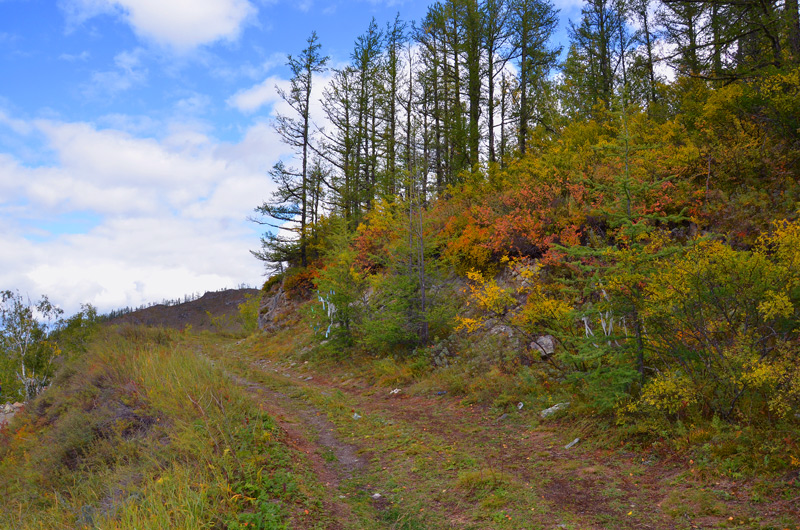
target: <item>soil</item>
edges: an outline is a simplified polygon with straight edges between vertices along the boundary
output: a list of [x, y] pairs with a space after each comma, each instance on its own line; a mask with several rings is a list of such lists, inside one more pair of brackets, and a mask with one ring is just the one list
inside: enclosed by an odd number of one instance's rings
[[[355, 473], [364, 468], [364, 460], [358, 457], [356, 447], [340, 440], [335, 434], [335, 425], [326, 419], [322, 413], [284, 394], [230, 373], [233, 380], [245, 388], [256, 397], [260, 407], [276, 420], [286, 434], [291, 446], [307, 455], [318, 479], [326, 488], [328, 492], [325, 504], [326, 512], [332, 515], [333, 523], [327, 527], [333, 530], [344, 528], [343, 522], [353, 519], [349, 505], [339, 499], [338, 489], [342, 481], [352, 479]], [[334, 458], [330, 460], [325, 459], [326, 452], [332, 453]]]

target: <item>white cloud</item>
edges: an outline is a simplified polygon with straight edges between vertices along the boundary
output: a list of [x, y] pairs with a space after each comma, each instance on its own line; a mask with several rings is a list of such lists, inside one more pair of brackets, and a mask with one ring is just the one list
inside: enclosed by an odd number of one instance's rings
[[85, 50], [79, 54], [70, 54], [64, 53], [59, 56], [59, 59], [69, 62], [85, 62], [89, 59], [91, 55], [89, 51]]
[[227, 100], [228, 104], [242, 112], [247, 113], [255, 112], [264, 106], [273, 104], [281, 99], [275, 86], [279, 86], [284, 90], [289, 90], [289, 82], [276, 76], [271, 76], [261, 83], [250, 88], [239, 91]]
[[248, 254], [242, 235], [234, 230], [221, 231], [217, 225], [205, 224], [154, 217], [111, 221], [85, 235], [65, 237], [39, 246], [23, 258], [33, 257], [33, 263], [20, 282], [33, 293], [46, 293], [55, 301], [72, 312], [85, 302], [98, 306], [102, 311], [180, 297], [189, 293], [235, 286], [241, 283], [255, 284], [259, 280], [260, 267]]
[[10, 117], [4, 111], [0, 110], [0, 124], [7, 126], [15, 133], [21, 135], [28, 135], [34, 128], [26, 121]]
[[[227, 104], [244, 113], [252, 113], [266, 106], [271, 106], [270, 112], [273, 116], [279, 114], [290, 116], [295, 116], [294, 112], [278, 93], [277, 87], [286, 92], [290, 91], [290, 81], [276, 76], [271, 76], [264, 81], [250, 88], [239, 91], [227, 100]], [[326, 126], [326, 119], [321, 102], [325, 88], [333, 78], [332, 69], [313, 77], [310, 111], [311, 117], [315, 124], [322, 126]]]
[[173, 187], [190, 184], [197, 186], [210, 181], [224, 169], [225, 161], [214, 160], [206, 149], [209, 139], [198, 134], [188, 146], [185, 141], [175, 141], [180, 147], [173, 149], [167, 148], [172, 138], [168, 137], [160, 142], [152, 138], [136, 138], [127, 133], [114, 130], [99, 130], [86, 123], [65, 123], [40, 120], [37, 125], [57, 153], [63, 168], [77, 175], [83, 180], [101, 183], [127, 183], [138, 186], [154, 184]]
[[[28, 122], [3, 115], [5, 121], [45, 139], [44, 148], [54, 151], [56, 163], [29, 167], [11, 155], [0, 153], [0, 244], [0, 288], [17, 288], [34, 296], [44, 293], [71, 313], [83, 302], [93, 303], [103, 311], [181, 296], [187, 293], [259, 283], [263, 266], [248, 253], [258, 245], [258, 227], [246, 220], [256, 206], [273, 192], [267, 169], [281, 156], [283, 148], [269, 125], [259, 122], [243, 132], [242, 141], [223, 144], [186, 122], [159, 125], [164, 136], [143, 138], [119, 129], [99, 129], [95, 124], [39, 120]], [[85, 215], [91, 220], [70, 230], [70, 219]], [[108, 120], [124, 124], [140, 121], [115, 115]]]
[[175, 107], [178, 112], [182, 114], [195, 115], [204, 113], [211, 105], [211, 98], [205, 94], [194, 93], [177, 102]]
[[95, 16], [102, 14], [113, 14], [125, 20], [139, 37], [182, 53], [197, 47], [223, 40], [233, 41], [238, 38], [244, 25], [254, 18], [258, 10], [247, 0], [65, 0], [61, 6], [67, 15], [68, 25], [74, 27]]

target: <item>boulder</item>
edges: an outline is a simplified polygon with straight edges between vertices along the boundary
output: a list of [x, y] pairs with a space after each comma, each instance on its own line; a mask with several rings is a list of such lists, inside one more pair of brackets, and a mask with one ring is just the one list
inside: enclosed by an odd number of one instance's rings
[[531, 342], [529, 346], [531, 350], [540, 354], [542, 359], [547, 359], [552, 356], [555, 350], [555, 338], [551, 335], [542, 335], [537, 337]]
[[514, 333], [511, 327], [501, 324], [499, 324], [492, 327], [489, 332], [492, 335], [504, 335], [510, 338], [513, 337]]
[[555, 405], [540, 412], [540, 418], [544, 419], [561, 410], [568, 408], [570, 402], [560, 403]]

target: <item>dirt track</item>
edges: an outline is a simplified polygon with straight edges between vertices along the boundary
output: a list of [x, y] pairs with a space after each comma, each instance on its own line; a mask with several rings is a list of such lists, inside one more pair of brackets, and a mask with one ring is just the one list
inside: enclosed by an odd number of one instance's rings
[[[553, 420], [540, 425], [533, 410], [501, 417], [486, 408], [464, 405], [449, 396], [411, 396], [369, 386], [357, 380], [338, 380], [330, 374], [316, 373], [306, 365], [261, 359], [250, 363], [250, 376], [234, 378], [251, 391], [288, 434], [293, 444], [307, 453], [317, 474], [330, 491], [327, 507], [336, 517], [337, 525], [329, 528], [571, 528], [575, 529], [784, 528], [800, 520], [797, 499], [776, 499], [769, 503], [751, 502], [748, 484], [723, 479], [710, 484], [695, 476], [691, 463], [676, 458], [628, 453], [606, 446], [596, 433], [569, 450], [564, 445], [580, 433], [580, 427]], [[220, 360], [236, 354], [234, 347], [211, 355]]]

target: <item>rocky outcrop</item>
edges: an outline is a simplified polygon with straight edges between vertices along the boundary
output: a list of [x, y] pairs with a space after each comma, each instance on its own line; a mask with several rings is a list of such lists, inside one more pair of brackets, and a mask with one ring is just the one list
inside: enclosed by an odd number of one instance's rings
[[288, 302], [286, 294], [282, 285], [279, 285], [267, 294], [262, 296], [259, 312], [258, 321], [258, 325], [261, 330], [267, 332], [272, 332], [279, 328], [279, 323], [287, 310], [288, 306]]
[[551, 357], [555, 351], [555, 338], [551, 335], [542, 335], [537, 337], [530, 343], [529, 347], [531, 351], [538, 352], [543, 360], [545, 360]]
[[570, 403], [569, 402], [560, 403], [555, 405], [540, 412], [540, 418], [544, 419], [556, 413], [569, 407]]
[[14, 404], [6, 403], [0, 406], [0, 424], [8, 421], [20, 410], [24, 407], [24, 404], [19, 402], [12, 403]]

